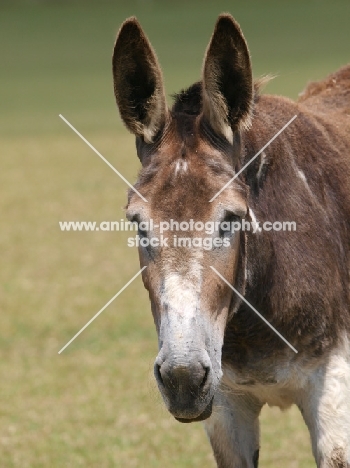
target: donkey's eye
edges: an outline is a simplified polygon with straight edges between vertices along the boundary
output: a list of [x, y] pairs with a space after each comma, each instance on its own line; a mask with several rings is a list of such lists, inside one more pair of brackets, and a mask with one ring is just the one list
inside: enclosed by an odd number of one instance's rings
[[148, 234], [147, 231], [141, 228], [139, 224], [138, 226], [138, 234], [140, 238], [146, 238]]
[[146, 223], [145, 223], [140, 220], [140, 216], [137, 214], [130, 218], [130, 222], [137, 225], [138, 233], [139, 237], [142, 238], [146, 238], [148, 234], [146, 229], [145, 227]]
[[239, 230], [239, 226], [241, 222], [241, 217], [232, 212], [228, 212], [223, 219], [220, 224], [219, 231], [219, 236], [222, 238], [226, 237], [230, 237], [235, 231]]

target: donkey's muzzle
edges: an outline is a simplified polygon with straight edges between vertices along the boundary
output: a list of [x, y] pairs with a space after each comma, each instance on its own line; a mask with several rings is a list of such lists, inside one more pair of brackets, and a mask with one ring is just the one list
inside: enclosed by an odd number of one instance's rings
[[200, 415], [196, 417], [191, 419], [189, 418], [185, 418], [175, 417], [176, 420], [182, 423], [200, 422], [210, 417], [212, 413], [212, 409], [214, 397], [213, 396], [209, 403], [205, 409]]
[[[200, 420], [210, 416], [212, 395], [211, 391], [212, 375], [211, 365], [209, 357], [206, 352], [204, 357], [198, 356], [193, 357], [189, 363], [185, 358], [181, 359], [177, 357], [169, 357], [163, 360], [159, 355], [156, 360], [154, 371], [159, 389], [169, 410], [176, 418], [182, 422], [190, 422], [194, 420]], [[206, 417], [201, 418], [202, 415]], [[210, 411], [205, 410], [210, 409]]]

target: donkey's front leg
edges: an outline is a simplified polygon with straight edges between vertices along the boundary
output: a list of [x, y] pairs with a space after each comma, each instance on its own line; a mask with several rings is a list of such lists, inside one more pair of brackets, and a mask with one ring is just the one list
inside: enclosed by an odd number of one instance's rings
[[218, 468], [257, 468], [259, 455], [259, 422], [258, 418], [262, 405], [258, 400], [248, 394], [239, 394], [227, 392], [220, 390], [215, 396], [212, 416], [205, 421], [205, 428], [210, 440]]
[[311, 435], [313, 451], [318, 468], [350, 468], [350, 359], [349, 344], [346, 340], [328, 359], [326, 363], [312, 374], [309, 384], [302, 394], [298, 403]]

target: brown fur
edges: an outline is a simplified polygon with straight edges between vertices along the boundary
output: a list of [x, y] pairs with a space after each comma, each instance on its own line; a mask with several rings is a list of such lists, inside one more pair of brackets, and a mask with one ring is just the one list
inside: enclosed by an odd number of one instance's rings
[[331, 468], [349, 468], [350, 464], [346, 463], [345, 457], [344, 450], [338, 447], [333, 450], [330, 461], [328, 462], [330, 467]]
[[[244, 174], [245, 181], [250, 187], [250, 205], [254, 210], [258, 219], [294, 219], [297, 223], [298, 229], [296, 233], [263, 233], [248, 240], [248, 256], [251, 260], [251, 280], [247, 286], [249, 291], [247, 297], [260, 310], [266, 311], [267, 316], [271, 322], [310, 355], [318, 355], [334, 345], [340, 331], [350, 326], [349, 305], [349, 254], [350, 234], [349, 229], [350, 209], [350, 160], [349, 121], [343, 118], [343, 108], [339, 109], [338, 121], [314, 113], [315, 96], [310, 110], [306, 99], [299, 105], [281, 97], [263, 96], [256, 102], [253, 129], [244, 135], [246, 154], [243, 164], [294, 114], [299, 115], [292, 127], [286, 130], [283, 137], [269, 146], [266, 151], [266, 172], [262, 180], [257, 180], [256, 173], [259, 161], [251, 165]], [[242, 315], [244, 322], [239, 325], [248, 341], [251, 334], [261, 337], [262, 345], [266, 351], [267, 335], [253, 332], [248, 323], [255, 320], [250, 312], [243, 308]], [[302, 169], [311, 190], [310, 194], [294, 168]], [[254, 260], [258, 251], [265, 267], [258, 266]], [[234, 341], [236, 347], [240, 347], [236, 329]], [[276, 204], [276, 196], [283, 197], [283, 203]], [[232, 325], [241, 321], [238, 313]], [[259, 347], [254, 343], [254, 352], [260, 353]], [[239, 359], [243, 366], [245, 360]]]

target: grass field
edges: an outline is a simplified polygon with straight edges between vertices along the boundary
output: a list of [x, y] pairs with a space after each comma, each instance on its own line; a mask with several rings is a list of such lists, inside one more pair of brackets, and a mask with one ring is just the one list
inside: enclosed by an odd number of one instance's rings
[[[64, 220], [117, 220], [123, 217], [127, 186], [57, 117], [60, 112], [129, 180], [135, 181], [139, 165], [135, 155], [133, 139], [122, 126], [114, 102], [111, 73], [111, 54], [116, 31], [127, 16], [137, 15], [156, 49], [163, 67], [167, 90], [170, 94], [198, 79], [203, 55], [217, 16], [221, 11], [230, 11], [240, 22], [250, 46], [255, 76], [270, 73], [278, 74], [265, 91], [295, 97], [308, 81], [321, 78], [350, 60], [348, 25], [350, 5], [347, 1], [278, 1], [224, 2], [130, 0], [126, 1], [96, 2], [0, 2], [1, 71], [0, 76], [0, 208], [1, 212], [0, 329], [1, 382], [0, 391], [0, 466], [21, 468], [62, 467], [215, 467], [214, 461], [201, 424], [180, 425], [164, 409], [152, 376], [153, 361], [157, 353], [157, 342], [147, 296], [139, 278], [86, 330], [59, 356], [57, 351], [139, 270], [137, 252], [126, 247], [126, 235], [118, 233], [60, 233], [58, 222]], [[262, 417], [261, 468], [308, 468], [314, 466], [307, 431], [297, 410], [282, 413], [275, 409], [264, 409]]]

